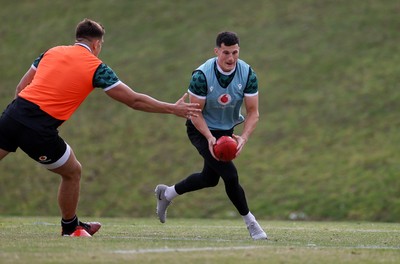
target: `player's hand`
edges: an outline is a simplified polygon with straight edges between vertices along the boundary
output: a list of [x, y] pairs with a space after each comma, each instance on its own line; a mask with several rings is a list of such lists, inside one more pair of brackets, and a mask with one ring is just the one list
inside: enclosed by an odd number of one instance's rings
[[216, 143], [216, 139], [215, 137], [211, 137], [206, 140], [208, 140], [209, 150], [212, 156], [217, 160], [220, 160], [215, 156], [214, 151], [214, 146]]
[[240, 154], [243, 148], [247, 141], [243, 137], [233, 134], [232, 136], [237, 142], [237, 147], [236, 158]]
[[175, 105], [175, 109], [174, 114], [180, 117], [186, 118], [189, 119], [193, 117], [197, 117], [199, 112], [201, 112], [200, 105], [197, 103], [186, 103], [185, 100], [187, 98], [188, 94], [186, 93], [173, 105]]

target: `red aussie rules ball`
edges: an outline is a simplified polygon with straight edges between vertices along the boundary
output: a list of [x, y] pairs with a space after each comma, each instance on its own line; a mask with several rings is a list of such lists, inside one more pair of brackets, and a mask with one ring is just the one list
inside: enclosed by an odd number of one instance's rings
[[229, 162], [229, 161], [233, 160], [236, 156], [237, 147], [237, 143], [236, 140], [229, 136], [221, 136], [216, 142], [216, 143], [213, 148], [215, 156], [221, 161]]

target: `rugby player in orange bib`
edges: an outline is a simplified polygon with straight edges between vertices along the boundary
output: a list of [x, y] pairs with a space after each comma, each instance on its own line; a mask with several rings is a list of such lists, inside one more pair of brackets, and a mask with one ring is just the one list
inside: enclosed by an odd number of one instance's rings
[[173, 114], [180, 117], [188, 118], [192, 116], [197, 116], [200, 110], [198, 104], [184, 102], [187, 94], [183, 95], [176, 103], [169, 103], [157, 100], [147, 95], [136, 92], [120, 80], [111, 68], [102, 62], [98, 57], [103, 45], [105, 31], [103, 26], [97, 22], [89, 19], [85, 19], [76, 26], [76, 39], [74, 45], [53, 47], [39, 56], [17, 85], [15, 97], [2, 114], [0, 120], [0, 160], [10, 153], [20, 148], [28, 155], [49, 170], [60, 175], [61, 179], [58, 194], [58, 202], [62, 216], [61, 224], [63, 236], [91, 236], [100, 229], [101, 224], [97, 222], [80, 222], [76, 214], [80, 189], [81, 165], [75, 156], [71, 147], [59, 136], [57, 128], [70, 117], [90, 93], [96, 88], [100, 88], [109, 96], [135, 110], [147, 112]]

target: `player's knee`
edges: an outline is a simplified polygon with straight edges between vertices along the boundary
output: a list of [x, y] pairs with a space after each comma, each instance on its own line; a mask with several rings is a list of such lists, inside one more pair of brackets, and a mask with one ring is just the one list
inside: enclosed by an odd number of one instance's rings
[[209, 187], [214, 187], [218, 185], [219, 179], [220, 178], [215, 178], [217, 179], [208, 179], [206, 182], [206, 186]]
[[68, 164], [59, 169], [54, 170], [54, 172], [58, 173], [64, 179], [62, 180], [76, 181], [80, 181], [81, 177], [82, 170], [82, 166], [77, 160], [71, 164]]
[[209, 187], [214, 187], [218, 185], [218, 182], [213, 182], [209, 184]]
[[78, 161], [76, 161], [76, 163], [72, 172], [72, 178], [76, 180], [80, 180], [82, 171], [82, 166], [80, 162]]
[[80, 179], [82, 171], [82, 166], [80, 162], [78, 161], [77, 160], [75, 167], [76, 165], [75, 171], [76, 177], [78, 177]]
[[76, 170], [72, 170], [67, 173], [63, 174], [60, 175], [64, 178], [63, 179], [74, 181], [80, 181], [81, 177], [81, 170], [77, 168]]

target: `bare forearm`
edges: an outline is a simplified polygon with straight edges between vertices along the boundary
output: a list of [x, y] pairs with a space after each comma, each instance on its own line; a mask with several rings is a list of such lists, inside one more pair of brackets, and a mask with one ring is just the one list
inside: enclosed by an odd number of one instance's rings
[[197, 113], [200, 112], [199, 105], [191, 103], [185, 103], [185, 100], [188, 94], [184, 94], [175, 104], [160, 101], [148, 95], [142, 93], [138, 93], [129, 88], [127, 85], [122, 83], [117, 86], [106, 92], [110, 97], [136, 110], [145, 111], [143, 112], [160, 113], [173, 114], [177, 116], [187, 118], [185, 117], [197, 116]]
[[134, 100], [131, 101], [127, 103], [128, 106], [136, 110], [155, 113], [165, 113], [170, 114], [174, 113], [174, 104], [169, 103], [160, 101], [150, 96], [144, 94], [138, 93]]
[[191, 120], [193, 124], [200, 133], [208, 140], [211, 138], [213, 138], [213, 136], [210, 131], [204, 118], [200, 113], [199, 116], [195, 118], [192, 118]]
[[191, 119], [192, 122], [198, 131], [205, 137], [208, 142], [209, 151], [214, 158], [218, 160], [214, 153], [213, 147], [216, 142], [216, 138], [214, 137], [209, 129], [205, 120], [201, 113], [196, 117]]
[[259, 117], [258, 113], [253, 113], [249, 115], [248, 115], [244, 123], [244, 127], [241, 136], [245, 141], [246, 142], [247, 142], [251, 134], [252, 134], [256, 127], [259, 119]]

